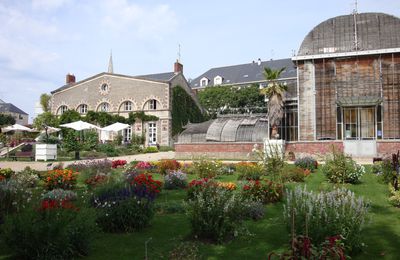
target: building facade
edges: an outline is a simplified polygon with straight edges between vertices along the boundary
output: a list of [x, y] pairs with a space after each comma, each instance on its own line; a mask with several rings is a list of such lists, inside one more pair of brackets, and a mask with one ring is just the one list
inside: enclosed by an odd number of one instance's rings
[[17, 107], [11, 103], [7, 103], [0, 99], [0, 112], [1, 114], [10, 115], [15, 119], [16, 124], [24, 125], [28, 125], [28, 121], [29, 115], [25, 112]]
[[143, 112], [147, 115], [153, 115], [159, 118], [157, 121], [145, 122], [137, 122], [129, 128], [125, 130], [124, 137], [127, 142], [131, 139], [132, 134], [139, 135], [143, 134], [146, 138], [146, 145], [153, 145], [157, 144], [170, 147], [173, 143], [171, 134], [172, 120], [171, 110], [172, 108], [172, 98], [171, 93], [173, 88], [177, 86], [181, 87], [196, 100], [183, 74], [183, 66], [177, 62], [174, 65], [174, 72], [137, 76], [131, 76], [116, 74], [112, 72], [112, 64], [109, 68], [109, 72], [104, 72], [78, 82], [75, 81], [75, 76], [70, 74], [66, 76], [66, 85], [63, 86], [51, 92], [52, 96], [51, 101], [51, 113], [59, 115], [70, 109], [78, 111], [83, 116], [90, 110], [98, 112], [101, 111], [126, 117], [132, 112]]
[[[381, 13], [354, 13], [328, 19], [315, 27], [305, 37], [296, 56], [291, 58], [292, 66], [284, 65], [277, 68], [269, 64], [274, 70], [283, 67], [295, 69], [290, 78], [294, 87], [289, 87], [285, 109], [285, 116], [281, 122], [280, 137], [286, 140], [286, 151], [301, 156], [307, 154], [316, 155], [330, 152], [332, 145], [350, 155], [363, 157], [390, 154], [400, 149], [400, 18]], [[201, 88], [207, 85], [226, 82], [221, 70], [212, 69], [194, 80], [191, 84], [192, 88]], [[238, 147], [231, 150], [231, 155], [225, 153], [225, 158], [244, 152], [244, 146], [249, 153], [251, 145], [238, 146], [238, 142], [215, 142], [208, 140], [204, 149], [221, 152], [229, 146]], [[191, 148], [188, 142], [176, 145], [177, 154], [188, 154]], [[244, 69], [228, 75], [228, 80], [235, 77], [241, 80], [250, 74]], [[226, 68], [239, 67], [241, 66], [231, 66]]]

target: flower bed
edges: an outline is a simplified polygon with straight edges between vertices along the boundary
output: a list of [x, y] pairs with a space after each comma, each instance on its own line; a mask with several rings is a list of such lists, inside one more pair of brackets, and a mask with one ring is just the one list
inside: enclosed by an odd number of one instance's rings
[[72, 189], [76, 186], [78, 173], [70, 169], [61, 169], [59, 170], [52, 170], [48, 171], [44, 178], [45, 186], [48, 190], [51, 190], [59, 188], [64, 189]]

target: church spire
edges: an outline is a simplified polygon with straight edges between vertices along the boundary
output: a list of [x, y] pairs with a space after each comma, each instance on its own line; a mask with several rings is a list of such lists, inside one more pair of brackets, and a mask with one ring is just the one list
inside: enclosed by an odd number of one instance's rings
[[113, 70], [113, 63], [112, 56], [112, 52], [111, 50], [109, 61], [108, 69], [108, 73], [112, 73], [110, 74], [114, 73]]

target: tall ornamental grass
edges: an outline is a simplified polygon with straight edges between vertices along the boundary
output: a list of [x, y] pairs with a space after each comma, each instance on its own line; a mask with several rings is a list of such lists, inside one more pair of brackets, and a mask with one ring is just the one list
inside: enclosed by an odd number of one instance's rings
[[294, 231], [297, 235], [307, 235], [311, 238], [313, 243], [320, 244], [328, 237], [340, 235], [344, 238], [345, 245], [349, 252], [362, 248], [362, 231], [366, 224], [369, 205], [364, 201], [362, 197], [356, 197], [354, 193], [348, 190], [341, 188], [328, 192], [324, 192], [316, 193], [312, 191], [307, 191], [306, 188], [297, 187], [294, 191], [287, 190], [286, 203], [284, 206], [284, 218], [289, 229]]

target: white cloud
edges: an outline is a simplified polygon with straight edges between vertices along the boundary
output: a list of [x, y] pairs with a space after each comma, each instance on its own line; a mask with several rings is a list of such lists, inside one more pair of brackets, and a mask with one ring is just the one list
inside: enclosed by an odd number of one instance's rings
[[71, 1], [69, 0], [32, 0], [32, 8], [35, 10], [43, 10], [48, 11], [57, 9], [66, 4]]
[[105, 15], [103, 21], [108, 28], [117, 32], [126, 32], [138, 37], [141, 38], [149, 37], [154, 38], [161, 38], [171, 32], [175, 31], [178, 24], [177, 18], [175, 12], [167, 5], [159, 5], [148, 7], [132, 3], [125, 0], [104, 0], [103, 5]]

